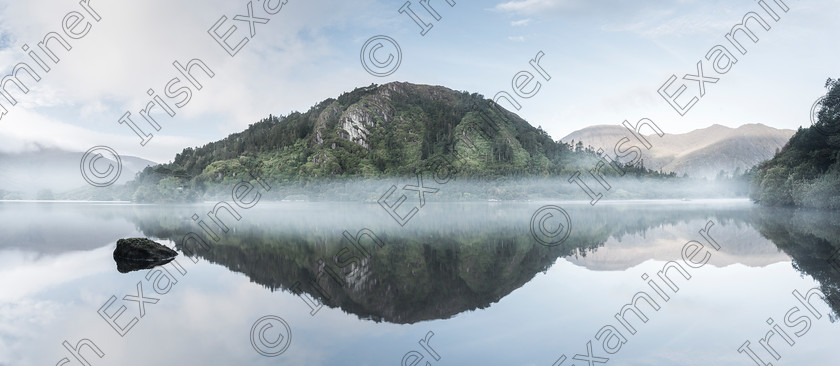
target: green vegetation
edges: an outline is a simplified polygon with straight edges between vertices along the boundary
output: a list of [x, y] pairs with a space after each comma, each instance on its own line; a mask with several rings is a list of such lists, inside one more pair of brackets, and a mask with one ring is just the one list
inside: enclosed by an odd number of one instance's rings
[[807, 275], [819, 282], [821, 291], [826, 295], [829, 305], [832, 309], [832, 321], [836, 321], [840, 316], [840, 267], [840, 213], [809, 210], [795, 210], [790, 208], [770, 207], [763, 207], [753, 210], [752, 217], [753, 224], [763, 236], [769, 239], [782, 251], [793, 258], [793, 267], [803, 275]]
[[759, 165], [754, 171], [751, 185], [750, 196], [755, 201], [768, 206], [797, 206], [815, 208], [840, 209], [840, 153], [840, 81], [829, 79], [826, 83], [827, 93], [821, 104], [815, 125], [809, 128], [800, 128], [778, 154], [770, 160]]
[[[127, 185], [128, 199], [140, 202], [180, 202], [229, 196], [231, 187], [242, 180], [251, 181], [257, 176], [279, 189], [271, 191], [277, 198], [321, 192], [324, 184], [346, 182], [353, 178], [374, 179], [401, 177], [413, 178], [416, 173], [433, 174], [443, 165], [454, 167], [456, 178], [494, 181], [516, 177], [567, 177], [574, 172], [592, 169], [600, 158], [592, 149], [553, 141], [547, 133], [478, 94], [454, 91], [443, 87], [396, 83], [381, 86], [371, 85], [319, 103], [304, 113], [294, 112], [286, 116], [270, 116], [250, 126], [244, 131], [201, 147], [184, 149], [172, 162], [146, 169]], [[675, 176], [647, 170], [639, 163], [624, 166], [629, 175], [662, 178]], [[617, 175], [613, 169], [601, 169], [605, 175]], [[340, 192], [332, 192], [340, 197], [323, 196], [329, 199], [343, 199]], [[489, 199], [490, 194], [484, 191], [474, 193]]]
[[[160, 242], [172, 241], [186, 256], [196, 256], [245, 275], [252, 281], [273, 291], [302, 292], [331, 308], [337, 308], [365, 319], [402, 324], [438, 319], [446, 319], [463, 312], [488, 307], [530, 281], [539, 273], [547, 271], [560, 257], [584, 256], [597, 250], [611, 237], [619, 240], [626, 235], [644, 235], [649, 228], [693, 222], [699, 226], [710, 218], [725, 227], [731, 223], [743, 223], [749, 220], [749, 212], [735, 207], [715, 207], [656, 205], [600, 206], [574, 205], [567, 208], [575, 229], [561, 245], [547, 247], [536, 242], [520, 217], [527, 219], [535, 207], [531, 205], [502, 203], [504, 209], [494, 208], [489, 203], [442, 204], [428, 208], [423, 220], [395, 230], [389, 219], [370, 221], [380, 209], [377, 205], [337, 203], [286, 203], [257, 207], [241, 214], [245, 217], [237, 230], [230, 230], [215, 241], [201, 234], [207, 240], [206, 247], [184, 239], [189, 232], [200, 232], [195, 223], [186, 218], [193, 212], [203, 212], [211, 207], [183, 205], [134, 207], [136, 218], [130, 219], [144, 235]], [[354, 237], [363, 226], [383, 241], [384, 246], [376, 247], [368, 237], [358, 242], [371, 253], [367, 257], [341, 234], [345, 229]], [[233, 225], [233, 219], [223, 214], [222, 219]], [[312, 212], [322, 212], [314, 221]], [[330, 268], [339, 281], [327, 273]]]

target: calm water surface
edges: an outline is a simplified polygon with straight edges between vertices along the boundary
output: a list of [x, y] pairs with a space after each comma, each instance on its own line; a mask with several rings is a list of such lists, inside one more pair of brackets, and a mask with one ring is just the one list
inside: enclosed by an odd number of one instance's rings
[[[840, 299], [840, 259], [833, 256], [840, 247], [840, 221], [836, 214], [755, 207], [746, 201], [638, 202], [602, 202], [594, 207], [584, 203], [429, 203], [403, 227], [376, 204], [261, 202], [248, 210], [238, 209], [239, 221], [221, 210], [219, 220], [230, 229], [225, 234], [206, 216], [213, 204], [171, 206], [76, 203], [0, 203], [0, 365], [36, 365], [82, 365], [62, 344], [66, 340], [71, 349], [85, 338], [105, 353], [102, 359], [84, 345], [80, 355], [94, 365], [264, 365], [400, 365], [420, 360], [419, 365], [550, 365], [565, 355], [564, 365], [586, 365], [587, 343], [602, 365], [754, 365], [747, 354], [737, 351], [748, 340], [757, 356], [776, 365], [836, 365], [837, 310], [815, 296], [810, 299], [814, 313], [794, 297], [793, 290], [803, 294], [816, 287], [831, 299]], [[120, 273], [111, 255], [117, 238], [147, 237], [185, 252], [175, 262], [151, 269]], [[536, 241], [530, 231], [532, 215], [547, 204], [562, 206], [571, 218], [570, 236], [560, 245], [546, 246]], [[758, 343], [773, 327], [778, 325], [794, 345], [777, 334], [768, 341], [779, 361]], [[708, 253], [708, 263], [691, 268], [682, 257], [696, 248], [696, 263]], [[633, 298], [646, 321], [626, 310], [623, 320], [615, 317]], [[193, 218], [194, 213], [218, 234], [218, 241], [208, 237]], [[713, 221], [709, 234], [720, 247], [717, 251], [698, 232]], [[183, 238], [191, 232], [208, 241], [206, 248]], [[280, 354], [272, 358], [259, 354], [252, 343], [252, 333], [259, 349]], [[670, 261], [672, 267], [663, 279], [657, 275]], [[653, 300], [658, 310], [645, 303], [644, 295]], [[357, 247], [345, 236], [361, 238]], [[425, 347], [417, 342], [430, 335]], [[288, 324], [289, 335], [277, 318]], [[680, 265], [688, 279], [673, 265]]]

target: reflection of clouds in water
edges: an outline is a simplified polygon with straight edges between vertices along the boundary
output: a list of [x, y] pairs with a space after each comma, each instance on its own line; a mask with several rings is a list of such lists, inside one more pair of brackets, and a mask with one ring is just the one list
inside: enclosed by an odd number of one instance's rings
[[11, 358], [17, 355], [27, 354], [21, 351], [29, 347], [33, 340], [37, 340], [42, 336], [41, 331], [53, 323], [63, 306], [53, 301], [46, 301], [27, 298], [17, 301], [0, 301], [0, 365], [20, 365], [21, 361]]
[[[703, 227], [707, 215], [720, 215], [721, 221], [710, 231], [723, 248], [712, 257], [746, 263], [693, 270], [691, 281], [680, 282], [680, 292], [658, 312], [652, 312], [650, 322], [638, 325], [639, 332], [611, 362], [618, 364], [678, 364], [689, 358], [724, 365], [740, 365], [743, 361], [733, 348], [766, 328], [763, 320], [792, 306], [791, 289], [803, 292], [817, 284], [810, 277], [803, 278], [786, 262], [756, 268], [748, 261], [777, 252], [774, 248], [755, 247], [756, 231], [749, 222], [749, 204], [731, 211], [712, 205], [704, 208], [664, 210], [660, 206], [601, 203], [596, 207], [561, 204], [588, 226], [577, 226], [582, 231], [591, 230], [589, 237], [606, 239], [606, 244], [585, 259], [620, 258], [629, 253], [648, 258], [624, 271], [594, 271], [573, 263], [574, 257], [566, 257], [483, 309], [461, 312], [452, 318], [401, 325], [363, 320], [338, 308], [324, 308], [313, 317], [303, 300], [286, 291], [272, 292], [242, 273], [223, 255], [216, 264], [200, 256], [198, 265], [180, 255], [178, 260], [188, 271], [167, 295], [157, 295], [147, 286], [145, 295], [160, 298], [158, 305], [147, 304], [147, 313], [125, 337], [120, 337], [96, 313], [109, 297], [134, 294], [137, 281], [144, 281], [146, 270], [124, 275], [116, 272], [110, 245], [85, 252], [69, 251], [59, 255], [8, 250], [0, 252], [0, 332], [0, 365], [53, 364], [67, 356], [60, 343], [65, 340], [73, 344], [90, 337], [106, 354], [106, 359], [92, 364], [144, 365], [151, 364], [300, 364], [313, 365], [354, 364], [396, 364], [430, 328], [436, 334], [431, 343], [448, 364], [548, 364], [562, 352], [578, 352], [602, 325], [612, 322], [614, 314], [638, 291], [648, 289], [639, 276], [658, 269]], [[541, 204], [429, 204], [409, 228], [401, 228], [376, 204], [365, 207], [350, 205], [268, 204], [242, 213], [242, 221], [232, 223], [226, 246], [245, 248], [242, 270], [254, 270], [261, 240], [286, 249], [291, 245], [280, 239], [289, 232], [322, 238], [338, 247], [342, 230], [356, 231], [367, 225], [381, 225], [373, 230], [390, 240], [385, 249], [395, 248], [400, 235], [420, 237], [428, 244], [460, 251], [475, 275], [482, 261], [497, 256], [477, 249], [488, 248], [487, 236], [507, 235], [528, 237], [528, 218]], [[116, 213], [113, 217], [135, 222], [143, 231], [164, 233], [197, 228], [187, 219], [193, 212], [207, 212], [204, 206], [134, 208]], [[295, 337], [288, 351], [279, 358], [263, 358], [251, 348], [248, 331], [255, 320], [265, 315], [279, 315], [289, 322]], [[820, 364], [836, 331], [826, 322], [819, 322], [784, 360], [793, 364]], [[469, 277], [472, 285], [499, 291], [500, 283], [490, 283], [491, 275]], [[127, 307], [122, 323], [138, 315], [137, 303], [119, 301], [114, 305]], [[377, 273], [394, 277], [398, 268], [377, 268]], [[423, 279], [436, 293], [444, 290]], [[306, 224], [307, 217], [319, 217], [321, 221]], [[522, 264], [507, 269], [523, 273]], [[510, 253], [497, 255], [511, 262]], [[294, 258], [305, 262], [307, 258], [298, 253]], [[155, 239], [169, 247], [174, 243]], [[504, 267], [490, 266], [497, 273]]]
[[[77, 288], [73, 283], [113, 271], [113, 264], [109, 262], [112, 249], [108, 246], [94, 250], [83, 252], [69, 252], [58, 255], [47, 255], [28, 251], [12, 250], [0, 251], [0, 321], [0, 364], [18, 365], [38, 363], [31, 358], [42, 357], [43, 353], [32, 346], [46, 347], [51, 345], [44, 344], [44, 336], [59, 331], [58, 324], [63, 323], [68, 315], [74, 312], [75, 304], [84, 300], [65, 297], [67, 290]], [[84, 297], [85, 294], [70, 290], [74, 295]], [[52, 364], [58, 361], [46, 359], [42, 361]], [[23, 359], [3, 359], [6, 357], [23, 357]], [[60, 347], [60, 342], [55, 345]]]
[[[99, 363], [93, 353], [85, 353], [92, 364], [144, 365], [161, 363], [176, 364], [276, 364], [277, 359], [266, 358], [253, 351], [248, 340], [248, 327], [260, 316], [266, 314], [281, 314], [291, 325], [296, 337], [288, 352], [282, 358], [283, 364], [316, 365], [336, 364], [327, 358], [339, 359], [344, 344], [355, 342], [364, 336], [399, 337], [401, 329], [390, 324], [384, 328], [375, 323], [360, 321], [334, 309], [325, 309], [312, 318], [305, 304], [292, 294], [267, 291], [244, 276], [233, 274], [223, 267], [205, 262], [194, 265], [188, 261], [184, 265], [188, 272], [168, 294], [160, 295], [149, 290], [144, 296], [160, 298], [158, 304], [146, 304], [146, 317], [139, 318], [137, 303], [118, 301], [112, 311], [124, 304], [127, 308], [120, 320], [122, 325], [135, 316], [140, 321], [122, 338], [99, 317], [97, 310], [112, 294], [119, 297], [135, 293], [132, 285], [145, 276], [145, 270], [134, 276], [108, 275], [82, 282], [72, 281], [62, 284], [68, 288], [87, 288], [82, 291], [36, 291], [19, 301], [0, 302], [0, 365], [21, 365], [54, 364], [64, 357], [72, 357], [60, 346], [64, 339], [74, 345], [83, 338], [91, 339], [107, 356]], [[342, 329], [337, 333], [323, 338], [327, 329]], [[332, 346], [325, 349], [323, 341], [326, 337]], [[76, 263], [78, 271], [87, 263]]]
[[108, 272], [113, 270], [114, 265], [104, 260], [104, 258], [110, 259], [112, 249], [109, 245], [98, 249], [86, 252], [71, 252], [59, 255], [43, 255], [16, 250], [0, 251], [0, 289], [0, 302], [13, 301], [86, 277]]
[[[779, 320], [777, 314], [797, 304], [790, 292], [794, 289], [805, 291], [819, 284], [807, 275], [803, 278], [787, 263], [775, 263], [765, 267], [757, 268], [736, 264], [722, 268], [707, 266], [693, 271], [691, 280], [678, 279], [679, 293], [669, 293], [671, 301], [659, 302], [661, 309], [656, 312], [643, 307], [651, 320], [645, 323], [629, 317], [639, 332], [634, 335], [624, 334], [630, 340], [617, 355], [605, 355], [611, 358], [610, 364], [651, 365], [701, 364], [689, 363], [685, 360], [703, 360], [702, 364], [729, 365], [744, 365], [744, 359], [735, 350], [746, 338], [763, 335], [767, 327], [764, 322], [770, 315]], [[665, 261], [649, 260], [627, 271], [593, 271], [568, 262], [568, 258], [564, 258], [548, 271], [548, 276], [539, 276], [520, 290], [532, 294], [508, 300], [522, 303], [524, 299], [540, 299], [535, 302], [520, 305], [537, 314], [550, 314], [539, 334], [553, 334], [558, 337], [548, 337], [545, 348], [557, 351], [551, 355], [556, 359], [561, 352], [580, 352], [585, 350], [586, 341], [592, 338], [602, 326], [616, 323], [614, 316], [638, 291], [652, 292], [640, 276], [644, 273], [652, 274], [661, 269]], [[792, 351], [786, 348], [785, 363], [795, 365], [825, 364], [825, 360], [833, 358], [830, 348], [831, 340], [836, 339], [837, 329], [824, 318], [816, 322], [807, 337], [797, 340], [797, 347]], [[603, 353], [598, 342], [593, 342], [597, 353]], [[563, 332], [558, 332], [551, 327], [562, 327]], [[828, 308], [819, 304], [821, 311]]]

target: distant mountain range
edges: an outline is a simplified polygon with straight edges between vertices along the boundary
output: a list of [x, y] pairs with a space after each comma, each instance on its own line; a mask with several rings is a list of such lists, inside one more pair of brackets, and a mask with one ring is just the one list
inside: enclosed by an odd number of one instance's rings
[[[197, 148], [186, 148], [169, 163], [158, 165], [152, 161], [130, 156], [122, 156], [123, 171], [117, 183], [133, 182], [125, 186], [92, 190], [78, 170], [83, 153], [52, 149], [14, 154], [0, 154], [0, 199], [29, 199], [54, 195], [58, 199], [128, 199], [144, 202], [170, 202], [193, 201], [223, 193], [247, 175], [257, 175], [269, 182], [283, 182], [285, 187], [341, 178], [375, 179], [401, 176], [410, 177], [419, 172], [446, 174], [488, 182], [514, 177], [567, 177], [575, 172], [589, 169], [600, 160], [593, 150], [577, 150], [574, 141], [613, 152], [617, 142], [631, 134], [621, 125], [587, 127], [556, 142], [545, 132], [479, 94], [452, 90], [445, 87], [396, 82], [359, 88], [316, 104], [306, 112], [294, 112], [284, 116], [270, 116], [249, 126], [246, 130]], [[761, 124], [749, 124], [735, 129], [717, 125], [683, 134], [648, 137], [654, 148], [643, 152], [644, 167], [629, 165], [622, 168], [636, 178], [670, 179], [670, 172], [697, 177], [715, 177], [719, 171], [742, 171], [772, 157], [788, 140], [795, 131], [775, 129]], [[504, 198], [521, 197], [489, 188], [483, 195]], [[616, 175], [612, 169], [606, 169], [603, 174]], [[553, 188], [547, 194], [556, 196], [559, 192]], [[139, 175], [148, 165], [155, 168]], [[289, 192], [276, 191], [278, 198]], [[524, 194], [521, 186], [511, 188]]]
[[[568, 177], [575, 172], [591, 169], [599, 160], [596, 151], [600, 148], [612, 153], [617, 142], [630, 134], [622, 125], [589, 127], [555, 142], [547, 133], [481, 95], [437, 86], [395, 82], [363, 87], [317, 103], [307, 111], [278, 116], [271, 115], [226, 138], [194, 148], [186, 148], [171, 161], [139, 175], [127, 188], [128, 198], [140, 202], [178, 202], [212, 198], [225, 193], [244, 176], [258, 175], [267, 182], [281, 182], [289, 191], [273, 190], [278, 199], [293, 194], [294, 185], [307, 185], [313, 182], [353, 178], [373, 179], [402, 176], [410, 177], [419, 172], [435, 172], [444, 167], [458, 177], [490, 182], [512, 177]], [[644, 168], [625, 157], [623, 170], [635, 178], [669, 179], [671, 174], [713, 178], [720, 172], [744, 171], [769, 158], [788, 141], [793, 132], [752, 123], [735, 129], [717, 125], [683, 134], [650, 137], [653, 148], [643, 153]], [[515, 197], [507, 192], [483, 192], [480, 196], [508, 199]], [[595, 150], [579, 149], [571, 140], [594, 146]], [[613, 169], [605, 169], [602, 174], [617, 175]]]
[[[774, 156], [775, 152], [786, 144], [795, 131], [786, 129], [777, 129], [761, 124], [748, 124], [732, 128], [716, 124], [709, 127], [682, 134], [667, 134], [660, 138], [657, 134], [646, 135], [653, 146], [650, 150], [642, 149], [645, 167], [656, 170], [660, 169], [667, 172], [675, 172], [679, 175], [686, 173], [692, 177], [714, 178], [721, 170], [731, 173], [739, 169], [743, 171]], [[611, 153], [616, 143], [626, 136], [632, 139], [629, 131], [621, 125], [597, 125], [576, 131], [560, 139], [567, 143], [582, 141], [585, 146], [590, 145], [597, 150], [601, 148]]]
[[[44, 148], [39, 150], [12, 154], [0, 153], [0, 191], [4, 191], [0, 198], [23, 199], [29, 199], [36, 198], [36, 194], [40, 191], [48, 190], [52, 193], [56, 194], [90, 187], [83, 177], [80, 170], [80, 163], [84, 153], [48, 148]], [[122, 172], [116, 184], [120, 184], [134, 179], [135, 175], [146, 167], [157, 165], [157, 163], [141, 158], [130, 156], [121, 156]]]
[[[694, 232], [696, 227], [704, 225], [706, 221], [696, 219], [692, 221], [687, 220], [668, 225], [648, 228], [643, 234], [626, 234], [622, 236], [612, 236], [600, 247], [584, 256], [570, 256], [565, 259], [576, 265], [595, 271], [624, 271], [650, 260], [665, 262], [672, 261], [680, 261], [681, 252], [675, 249], [675, 243], [686, 242], [685, 233]], [[754, 225], [759, 226], [760, 220], [756, 219], [752, 225], [739, 221], [743, 219], [751, 219], [748, 214], [736, 218], [737, 224], [727, 224], [714, 227], [714, 237], [720, 243], [726, 243], [721, 250], [714, 252], [708, 263], [710, 266], [725, 267], [735, 264], [740, 264], [751, 267], [763, 267], [777, 263], [790, 261], [790, 257], [779, 249], [773, 242], [760, 234]], [[742, 211], [733, 211], [733, 215], [741, 215]]]

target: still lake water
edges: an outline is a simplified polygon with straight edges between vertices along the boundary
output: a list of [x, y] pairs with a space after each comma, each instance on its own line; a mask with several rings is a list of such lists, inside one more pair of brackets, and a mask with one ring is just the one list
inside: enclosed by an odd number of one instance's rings
[[[211, 228], [216, 226], [205, 216], [213, 204], [172, 206], [82, 203], [0, 203], [0, 365], [82, 365], [62, 344], [65, 340], [71, 349], [85, 338], [105, 354], [100, 359], [89, 346], [82, 346], [81, 356], [93, 365], [389, 365], [409, 364], [428, 365], [551, 365], [566, 355], [563, 365], [587, 365], [587, 343], [592, 345], [593, 365], [754, 365], [747, 354], [737, 351], [747, 340], [757, 356], [776, 365], [837, 365], [837, 310], [815, 296], [810, 298], [814, 313], [793, 296], [817, 287], [831, 299], [839, 299], [840, 259], [833, 257], [840, 246], [840, 221], [837, 214], [757, 207], [745, 200], [601, 202], [594, 206], [574, 202], [512, 203], [428, 203], [403, 227], [377, 204], [262, 202], [248, 210], [239, 209], [239, 222], [223, 213], [218, 216], [231, 229], [203, 248], [181, 244], [190, 231], [206, 236], [191, 216], [198, 213]], [[154, 269], [120, 273], [111, 255], [117, 238], [146, 237], [194, 254]], [[535, 240], [530, 231], [532, 215], [548, 203], [565, 208], [571, 220], [570, 236], [560, 245], [546, 247]], [[627, 311], [624, 318], [635, 335], [615, 315], [639, 294], [648, 294], [660, 310], [651, 309], [644, 298], [636, 302], [647, 322]], [[708, 263], [692, 269], [682, 257], [685, 244], [696, 240], [697, 263], [708, 253]], [[673, 269], [665, 275], [678, 290], [674, 291], [656, 274], [672, 261], [682, 266], [689, 280]], [[772, 328], [768, 319], [786, 335], [771, 335], [769, 342], [779, 361], [758, 343]], [[346, 231], [351, 237], [368, 232], [380, 240], [379, 246], [363, 234], [359, 249], [341, 235]], [[717, 251], [698, 232], [713, 221], [709, 234], [720, 247]], [[663, 294], [659, 296], [643, 277], [655, 280]], [[259, 349], [276, 357], [262, 356], [252, 344], [252, 333]], [[601, 329], [612, 329], [621, 335], [602, 334], [595, 339]], [[277, 318], [288, 324], [288, 335]], [[116, 329], [105, 320], [113, 316]], [[430, 336], [425, 346], [417, 341]]]

